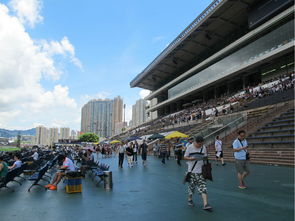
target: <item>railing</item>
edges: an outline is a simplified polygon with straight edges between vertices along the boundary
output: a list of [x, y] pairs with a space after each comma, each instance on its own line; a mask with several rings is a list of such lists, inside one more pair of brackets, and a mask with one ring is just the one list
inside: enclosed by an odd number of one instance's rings
[[[246, 115], [242, 113], [236, 113], [238, 114], [225, 115], [217, 118], [213, 120], [213, 121], [210, 125], [206, 125], [206, 129], [204, 129], [196, 134], [195, 135], [195, 136], [199, 136], [206, 137], [211, 134], [218, 130], [227, 126], [234, 122], [238, 119]], [[215, 125], [217, 127], [213, 128], [215, 127], [211, 127]]]
[[218, 129], [215, 131], [211, 133], [204, 137], [206, 144], [210, 144], [213, 143], [217, 135], [218, 136], [221, 138], [225, 137], [226, 136], [239, 128], [247, 123], [247, 117], [248, 116], [244, 115], [222, 127], [223, 128]]
[[[137, 80], [142, 76], [144, 72], [150, 71], [150, 69], [154, 66], [157, 61], [162, 59], [169, 53], [185, 38], [194, 30], [195, 30], [196, 26], [214, 11], [214, 10], [220, 3], [226, 1], [224, 0], [214, 0], [195, 20], [182, 32], [177, 36], [175, 40], [174, 40], [157, 56], [143, 71], [143, 72], [138, 75]], [[137, 79], [133, 80], [136, 81], [136, 80]]]

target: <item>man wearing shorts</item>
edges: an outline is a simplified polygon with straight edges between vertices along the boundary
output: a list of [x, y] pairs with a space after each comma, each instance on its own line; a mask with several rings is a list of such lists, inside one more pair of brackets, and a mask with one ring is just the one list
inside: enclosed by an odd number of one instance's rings
[[242, 130], [238, 132], [238, 138], [235, 140], [234, 141], [232, 145], [233, 147], [236, 167], [238, 175], [239, 185], [238, 187], [241, 189], [246, 189], [247, 187], [244, 181], [245, 177], [249, 175], [248, 161], [246, 158], [246, 157], [248, 150], [247, 151], [248, 145], [246, 138], [245, 140], [246, 134], [247, 133], [243, 130]]
[[200, 136], [195, 138], [193, 143], [187, 147], [186, 152], [185, 150], [184, 160], [186, 160], [188, 165], [188, 171], [186, 171], [191, 173], [189, 185], [188, 183], [188, 205], [192, 207], [193, 205], [194, 207], [193, 199], [193, 195], [195, 191], [195, 190], [197, 186], [198, 193], [200, 194], [203, 201], [203, 209], [206, 210], [211, 210], [212, 208], [208, 203], [208, 198], [206, 181], [203, 176], [202, 173], [202, 167], [204, 164], [203, 159], [207, 157], [207, 151], [205, 146], [203, 145], [204, 141], [203, 137]]
[[62, 162], [62, 167], [61, 165], [59, 169], [62, 171], [56, 173], [54, 178], [51, 184], [46, 185], [45, 188], [48, 188], [50, 190], [57, 190], [57, 186], [59, 182], [60, 182], [63, 176], [65, 176], [65, 171], [69, 171], [72, 172], [76, 170], [75, 166], [72, 160], [67, 157], [64, 155], [59, 155], [58, 160], [60, 162]]
[[215, 144], [215, 148], [216, 152], [215, 151], [216, 159], [216, 164], [218, 167], [218, 159], [220, 159], [222, 164], [222, 166], [226, 166], [225, 165], [223, 157], [222, 142], [220, 138], [219, 137], [218, 135], [216, 138]]

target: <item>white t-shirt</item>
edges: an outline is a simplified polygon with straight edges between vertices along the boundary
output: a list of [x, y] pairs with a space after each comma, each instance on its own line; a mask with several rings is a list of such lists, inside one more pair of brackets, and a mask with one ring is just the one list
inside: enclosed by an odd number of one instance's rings
[[125, 144], [124, 146], [120, 145], [122, 146], [119, 146], [119, 153], [124, 153], [126, 149]]
[[68, 167], [66, 168], [70, 171], [75, 171], [76, 170], [74, 164], [72, 160], [66, 157], [63, 163], [63, 166]]
[[35, 161], [37, 161], [39, 156], [40, 155], [36, 152], [34, 152], [34, 154], [32, 156]]
[[20, 168], [22, 166], [22, 162], [19, 160], [18, 160], [14, 162], [15, 168], [14, 169]]
[[133, 150], [134, 153], [137, 153], [138, 152], [138, 148], [137, 145], [134, 145]]
[[[184, 155], [186, 157], [194, 157], [193, 154], [196, 153], [200, 153], [204, 154], [204, 156], [207, 156], [207, 151], [205, 146], [203, 144], [203, 150], [202, 147], [200, 148], [196, 148], [194, 144], [192, 144], [187, 147], [187, 148]], [[198, 160], [195, 166], [193, 171], [191, 171], [193, 166], [194, 165], [196, 161], [187, 161], [188, 167], [188, 172], [197, 173], [202, 173], [203, 160]], [[201, 150], [201, 149], [202, 149], [202, 153]]]
[[221, 150], [222, 152], [222, 141], [220, 140], [216, 140], [215, 143], [215, 147], [216, 151], [220, 152]]

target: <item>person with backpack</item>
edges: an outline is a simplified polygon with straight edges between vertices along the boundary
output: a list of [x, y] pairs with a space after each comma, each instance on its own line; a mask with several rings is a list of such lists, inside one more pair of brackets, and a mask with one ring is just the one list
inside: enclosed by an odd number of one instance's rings
[[187, 148], [184, 155], [184, 160], [186, 160], [188, 165], [189, 182], [188, 187], [188, 205], [192, 207], [194, 206], [193, 197], [194, 192], [196, 187], [203, 200], [203, 210], [210, 210], [213, 208], [209, 205], [208, 201], [207, 188], [206, 181], [203, 176], [202, 173], [202, 168], [204, 164], [203, 160], [207, 157], [207, 151], [205, 146], [203, 145], [204, 141], [203, 137], [199, 136], [195, 138], [193, 143], [187, 147]]
[[237, 139], [235, 139], [232, 145], [234, 153], [235, 163], [239, 184], [238, 188], [242, 189], [246, 189], [247, 187], [245, 184], [244, 179], [248, 176], [250, 172], [248, 163], [249, 159], [248, 144], [246, 138], [245, 140], [246, 134], [247, 133], [243, 130], [238, 131], [238, 135]]

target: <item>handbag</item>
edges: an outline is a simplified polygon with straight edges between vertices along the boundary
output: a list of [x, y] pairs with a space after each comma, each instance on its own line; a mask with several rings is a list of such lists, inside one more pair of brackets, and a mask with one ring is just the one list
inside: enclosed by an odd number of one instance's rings
[[[187, 181], [189, 183], [191, 179], [191, 174], [195, 167], [198, 161], [196, 160], [190, 172], [186, 172], [185, 177], [184, 175], [183, 183], [185, 184]], [[200, 153], [202, 153], [203, 148], [202, 146]]]
[[210, 164], [208, 159], [206, 160], [205, 160], [203, 165], [202, 168], [202, 174], [204, 178], [204, 179], [213, 181], [212, 172], [211, 162]]
[[193, 166], [191, 172], [186, 172], [185, 176], [184, 177], [183, 183], [185, 184], [187, 181], [189, 183], [191, 179], [191, 174], [193, 170], [197, 163], [197, 161], [196, 161]]
[[[250, 160], [250, 155], [248, 151], [244, 150], [246, 153], [246, 160]], [[241, 140], [238, 139], [242, 147], [243, 147], [243, 145], [241, 141]]]

